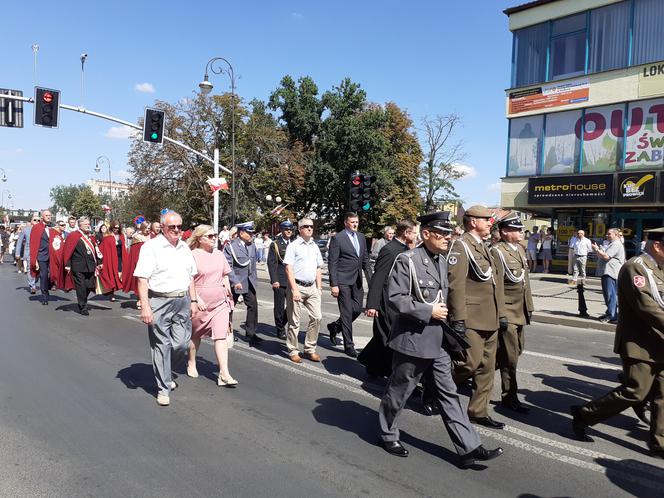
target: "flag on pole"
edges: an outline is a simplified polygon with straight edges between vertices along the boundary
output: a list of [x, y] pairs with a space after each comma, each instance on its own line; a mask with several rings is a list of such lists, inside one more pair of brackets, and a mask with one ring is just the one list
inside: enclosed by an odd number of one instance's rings
[[273, 216], [276, 216], [280, 215], [289, 204], [290, 203], [286, 204], [280, 204], [269, 213]]
[[206, 183], [210, 186], [212, 194], [213, 193], [220, 190], [229, 190], [229, 185], [225, 178], [223, 177], [216, 178], [212, 178], [208, 177]]

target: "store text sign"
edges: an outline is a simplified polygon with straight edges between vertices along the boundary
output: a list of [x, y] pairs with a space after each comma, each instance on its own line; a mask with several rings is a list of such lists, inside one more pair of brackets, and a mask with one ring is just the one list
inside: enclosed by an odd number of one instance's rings
[[633, 172], [629, 173], [622, 173], [618, 174], [615, 202], [623, 204], [640, 204], [646, 202], [654, 202], [656, 198], [656, 172]]
[[533, 205], [554, 205], [577, 204], [612, 203], [613, 197], [613, 175], [609, 174], [601, 175], [579, 175], [573, 176], [539, 177], [529, 178], [528, 187], [528, 204]]

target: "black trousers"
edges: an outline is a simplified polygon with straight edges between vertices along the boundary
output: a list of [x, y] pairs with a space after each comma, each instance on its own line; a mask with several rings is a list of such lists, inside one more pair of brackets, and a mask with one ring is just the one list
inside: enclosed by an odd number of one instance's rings
[[238, 294], [233, 291], [233, 297], [235, 305], [237, 305], [239, 296], [243, 295], [243, 300], [247, 308], [245, 328], [247, 338], [251, 338], [255, 336], [256, 332], [258, 316], [258, 312], [256, 290], [254, 286], [250, 283], [249, 283], [247, 292], [243, 294]]
[[277, 333], [285, 331], [287, 325], [286, 302], [286, 298], [287, 286], [281, 286], [278, 288], [273, 288], [274, 302], [274, 321]]
[[75, 288], [79, 310], [87, 309], [87, 299], [90, 292], [94, 291], [95, 287], [95, 272], [79, 272], [71, 271], [72, 278]]
[[50, 266], [49, 261], [38, 260], [39, 268], [39, 275], [40, 287], [41, 295], [45, 297], [49, 296], [50, 292]]
[[361, 283], [356, 283], [352, 285], [339, 285], [338, 308], [339, 306], [340, 316], [337, 322], [337, 327], [341, 329], [345, 348], [354, 347], [352, 328], [353, 321], [361, 314], [364, 294], [363, 288]]

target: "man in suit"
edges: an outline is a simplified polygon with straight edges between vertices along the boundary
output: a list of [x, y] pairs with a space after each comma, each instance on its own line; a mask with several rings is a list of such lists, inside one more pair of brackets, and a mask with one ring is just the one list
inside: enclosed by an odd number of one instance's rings
[[524, 326], [530, 323], [530, 318], [534, 309], [529, 278], [528, 265], [523, 249], [519, 242], [524, 227], [517, 213], [511, 212], [497, 222], [501, 241], [492, 247], [491, 252], [499, 272], [498, 278], [502, 278], [504, 285], [505, 316], [508, 322], [507, 328], [499, 332], [496, 362], [501, 375], [502, 406], [518, 413], [529, 413], [529, 408], [521, 403], [517, 396], [518, 389], [517, 380], [517, 365], [518, 359], [524, 348], [525, 341]]
[[664, 459], [664, 227], [647, 231], [648, 237], [644, 253], [632, 258], [623, 265], [618, 276], [618, 302], [619, 310], [614, 349], [621, 357], [623, 364], [622, 383], [611, 392], [584, 405], [571, 407], [573, 432], [578, 440], [590, 442], [594, 441], [585, 433], [586, 427], [594, 425], [620, 413], [627, 408], [640, 405], [648, 398], [652, 397], [649, 442], [651, 456]]
[[[82, 216], [78, 221], [78, 230], [69, 233], [65, 241], [63, 259], [66, 272], [70, 273], [76, 291], [79, 313], [84, 316], [89, 316], [87, 301], [89, 293], [95, 291], [96, 283], [95, 270], [102, 265], [102, 256], [96, 245], [94, 237], [90, 237], [90, 219]], [[65, 282], [65, 290], [69, 286]]]
[[50, 265], [50, 230], [52, 226], [52, 213], [48, 210], [41, 210], [41, 222], [36, 224], [31, 231], [29, 243], [30, 249], [30, 271], [35, 278], [39, 278], [39, 282], [41, 294], [41, 301], [42, 305], [48, 305], [48, 301], [50, 293], [50, 277], [49, 273]]
[[280, 223], [280, 227], [281, 233], [273, 240], [268, 249], [267, 265], [274, 296], [274, 321], [278, 338], [283, 339], [287, 338], [285, 330], [287, 325], [286, 302], [286, 294], [288, 282], [285, 271], [285, 266], [283, 260], [288, 246], [291, 240], [294, 226], [291, 221], [287, 220]]
[[437, 212], [420, 216], [422, 244], [416, 248], [398, 255], [388, 285], [388, 299], [395, 316], [388, 344], [394, 350], [393, 371], [379, 408], [379, 419], [381, 431], [381, 445], [390, 454], [402, 457], [408, 456], [408, 450], [399, 442], [398, 416], [425, 371], [432, 368], [436, 397], [446, 429], [460, 458], [459, 467], [466, 468], [472, 466], [478, 460], [486, 461], [497, 457], [503, 453], [503, 449], [487, 450], [482, 446], [478, 435], [463, 408], [452, 377], [452, 363], [451, 354], [467, 345], [462, 334], [458, 334], [446, 325], [447, 265], [443, 253], [447, 250], [452, 232], [448, 212]]
[[339, 319], [329, 324], [328, 328], [331, 343], [337, 345], [336, 336], [341, 331], [344, 342], [344, 351], [349, 357], [357, 358], [357, 353], [354, 347], [352, 328], [352, 324], [362, 311], [364, 295], [362, 277], [362, 270], [366, 274], [367, 281], [371, 281], [371, 271], [365, 236], [358, 232], [359, 220], [357, 213], [348, 212], [344, 217], [344, 229], [331, 238], [328, 254], [328, 270], [332, 296], [337, 298], [340, 315]]
[[455, 380], [459, 383], [466, 382], [470, 377], [475, 381], [474, 388], [468, 407], [468, 414], [471, 422], [495, 429], [502, 429], [505, 424], [493, 420], [488, 413], [488, 405], [493, 387], [498, 339], [498, 329], [505, 331], [508, 325], [504, 309], [503, 282], [499, 277], [497, 267], [484, 242], [490, 233], [490, 221], [492, 214], [486, 207], [476, 205], [469, 208], [462, 217], [466, 232], [451, 246], [448, 256], [449, 274], [449, 286], [448, 305], [450, 313], [450, 324], [459, 334], [465, 334], [470, 345], [466, 360], [457, 364], [455, 370]]
[[256, 293], [257, 285], [257, 255], [255, 246], [253, 242], [254, 228], [254, 223], [251, 221], [237, 225], [238, 236], [225, 246], [224, 252], [231, 269], [229, 276], [234, 300], [236, 306], [241, 295], [247, 308], [245, 330], [249, 345], [255, 347], [264, 340], [257, 335], [258, 310]]

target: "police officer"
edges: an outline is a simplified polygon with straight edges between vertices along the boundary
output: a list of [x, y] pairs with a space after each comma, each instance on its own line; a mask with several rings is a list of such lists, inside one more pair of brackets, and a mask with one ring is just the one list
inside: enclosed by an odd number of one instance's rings
[[505, 424], [493, 420], [488, 413], [488, 404], [493, 386], [499, 326], [502, 330], [506, 330], [508, 325], [504, 310], [503, 281], [497, 273], [498, 269], [484, 242], [490, 232], [491, 212], [484, 206], [475, 205], [469, 208], [462, 217], [466, 232], [455, 241], [448, 254], [449, 282], [449, 293], [448, 297], [449, 317], [452, 328], [461, 334], [465, 333], [470, 347], [467, 351], [467, 360], [457, 363], [455, 370], [455, 379], [459, 384], [473, 377], [474, 387], [468, 408], [468, 414], [471, 422], [495, 429], [502, 429]]
[[389, 303], [395, 313], [388, 345], [394, 350], [393, 371], [379, 409], [382, 447], [391, 454], [402, 457], [408, 456], [408, 450], [399, 442], [398, 416], [425, 371], [432, 368], [436, 395], [445, 427], [460, 457], [459, 464], [463, 468], [471, 466], [478, 460], [490, 460], [504, 453], [502, 449], [487, 450], [482, 445], [461, 404], [452, 375], [452, 354], [467, 345], [462, 337], [446, 325], [447, 264], [442, 253], [448, 249], [452, 231], [448, 212], [438, 212], [420, 216], [422, 244], [416, 248], [398, 255], [388, 281], [388, 293]]
[[256, 291], [257, 287], [257, 256], [255, 244], [253, 243], [254, 223], [250, 221], [236, 225], [239, 235], [224, 247], [224, 252], [231, 269], [229, 276], [234, 302], [236, 306], [241, 295], [247, 308], [245, 331], [250, 346], [256, 346], [263, 340], [257, 334], [258, 311]]
[[274, 320], [277, 337], [284, 340], [286, 337], [285, 329], [287, 325], [287, 319], [285, 303], [287, 286], [287, 280], [283, 261], [288, 245], [291, 240], [294, 226], [291, 221], [287, 220], [280, 223], [280, 229], [281, 233], [273, 240], [268, 249], [267, 265], [274, 296]]
[[623, 265], [618, 276], [618, 302], [619, 310], [614, 351], [620, 355], [623, 363], [623, 375], [621, 385], [606, 395], [581, 406], [571, 406], [573, 430], [576, 438], [583, 441], [593, 441], [585, 432], [588, 426], [594, 425], [620, 413], [628, 407], [641, 404], [647, 397], [652, 397], [649, 448], [652, 456], [664, 459], [664, 227], [646, 231], [648, 238], [643, 254], [632, 258]]
[[523, 351], [525, 342], [524, 333], [524, 326], [530, 323], [530, 317], [534, 309], [529, 278], [528, 265], [523, 247], [519, 243], [522, 231], [524, 227], [517, 213], [513, 212], [503, 217], [497, 224], [501, 241], [492, 246], [491, 252], [504, 284], [505, 315], [508, 323], [506, 330], [500, 331], [498, 335], [498, 347], [496, 361], [501, 374], [502, 406], [513, 411], [524, 414], [529, 412], [529, 408], [521, 403], [517, 396], [518, 389], [516, 376], [518, 358]]

